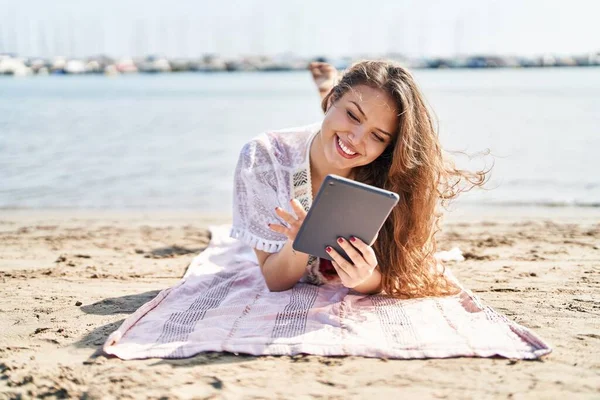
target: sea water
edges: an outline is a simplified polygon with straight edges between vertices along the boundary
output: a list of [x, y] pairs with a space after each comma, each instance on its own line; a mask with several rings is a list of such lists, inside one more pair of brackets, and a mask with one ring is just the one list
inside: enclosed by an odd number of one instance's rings
[[[263, 131], [312, 123], [322, 118], [318, 95], [308, 72], [281, 73], [182, 73], [110, 77], [89, 75], [81, 76], [0, 77], [0, 208], [191, 209], [228, 213], [231, 207], [233, 173], [241, 145]], [[459, 204], [499, 205], [600, 206], [600, 68], [556, 68], [545, 69], [417, 70], [415, 76], [438, 120], [440, 139], [445, 149], [475, 155], [472, 159], [458, 155], [458, 165], [470, 168], [494, 167], [486, 189], [471, 192], [459, 199]], [[476, 156], [487, 149], [492, 153], [488, 156]]]

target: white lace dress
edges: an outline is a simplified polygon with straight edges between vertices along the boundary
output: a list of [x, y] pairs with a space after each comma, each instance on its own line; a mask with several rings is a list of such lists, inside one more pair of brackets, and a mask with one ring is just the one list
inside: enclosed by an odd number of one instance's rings
[[[291, 198], [299, 200], [307, 212], [312, 204], [312, 189], [309, 156], [309, 150], [313, 139], [320, 129], [321, 123], [310, 125], [265, 133], [251, 140], [241, 150], [234, 177], [233, 222], [230, 235], [255, 249], [273, 253], [280, 251], [287, 241], [286, 236], [270, 230], [267, 224], [282, 222], [275, 212], [275, 207], [280, 207], [293, 214], [290, 203]], [[310, 256], [305, 273], [301, 281], [316, 284], [321, 284], [339, 279], [318, 257]]]

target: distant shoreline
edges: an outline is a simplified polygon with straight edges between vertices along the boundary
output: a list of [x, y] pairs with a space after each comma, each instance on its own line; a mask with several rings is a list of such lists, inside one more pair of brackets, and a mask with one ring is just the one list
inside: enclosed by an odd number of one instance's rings
[[15, 54], [0, 54], [0, 75], [26, 76], [35, 75], [71, 75], [92, 74], [115, 75], [144, 73], [148, 74], [186, 72], [202, 72], [206, 73], [223, 72], [283, 72], [305, 70], [311, 61], [321, 61], [330, 63], [340, 70], [345, 69], [357, 60], [367, 58], [382, 58], [395, 60], [413, 69], [480, 69], [517, 68], [588, 67], [600, 66], [600, 52], [592, 52], [588, 54], [561, 56], [549, 54], [540, 56], [523, 57], [507, 56], [484, 56], [476, 55], [449, 57], [409, 58], [395, 54], [391, 55], [358, 57], [328, 58], [324, 57], [302, 58], [293, 56], [281, 57], [258, 56], [234, 58], [224, 58], [214, 55], [207, 55], [194, 59], [170, 59], [158, 56], [112, 58], [104, 55], [81, 58], [57, 57], [48, 58], [34, 57], [21, 57]]

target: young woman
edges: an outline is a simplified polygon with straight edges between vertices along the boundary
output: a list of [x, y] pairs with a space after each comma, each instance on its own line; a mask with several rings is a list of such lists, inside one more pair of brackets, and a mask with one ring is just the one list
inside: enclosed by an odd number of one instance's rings
[[[337, 80], [337, 71], [326, 63], [311, 64], [311, 72], [322, 96], [323, 122], [314, 125], [266, 133], [250, 141], [242, 149], [235, 174], [234, 201], [234, 216], [231, 234], [254, 249], [268, 288], [272, 291], [287, 290], [300, 281], [318, 284], [336, 282], [363, 294], [383, 293], [395, 297], [415, 297], [454, 294], [457, 290], [445, 277], [434, 257], [436, 249], [435, 235], [440, 216], [436, 207], [470, 187], [484, 184], [485, 172], [472, 173], [456, 169], [451, 161], [443, 154], [430, 112], [411, 74], [402, 66], [390, 61], [363, 61], [355, 64]], [[353, 237], [337, 239], [353, 262], [348, 262], [330, 247], [326, 249], [333, 259], [332, 263], [293, 250], [292, 243], [323, 180], [327, 174], [335, 174], [399, 193], [400, 200], [381, 230], [372, 247]]]

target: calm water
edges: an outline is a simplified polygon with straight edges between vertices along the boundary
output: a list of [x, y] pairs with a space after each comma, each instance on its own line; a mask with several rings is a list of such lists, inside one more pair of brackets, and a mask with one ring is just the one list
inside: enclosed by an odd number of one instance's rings
[[[308, 73], [238, 73], [234, 74], [201, 74], [141, 75], [110, 78], [99, 76], [64, 77], [56, 76], [19, 79], [0, 77], [0, 208], [184, 208], [230, 212], [233, 171], [240, 147], [249, 139], [265, 130], [289, 127], [318, 121], [321, 116], [318, 98]], [[600, 69], [574, 69], [461, 71], [457, 70], [417, 71], [416, 76], [438, 117], [442, 142], [446, 149], [473, 153], [490, 148], [495, 164], [489, 190], [470, 193], [460, 201], [464, 204], [600, 205]], [[460, 165], [481, 166], [485, 161], [460, 159]]]

